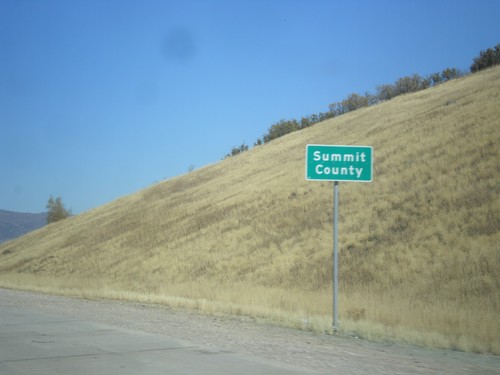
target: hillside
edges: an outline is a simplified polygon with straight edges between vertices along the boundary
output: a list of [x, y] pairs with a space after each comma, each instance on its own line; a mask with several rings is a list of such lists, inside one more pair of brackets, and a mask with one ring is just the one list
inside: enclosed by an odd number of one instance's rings
[[46, 213], [22, 213], [4, 210], [0, 210], [0, 243], [13, 239], [33, 230], [40, 228], [46, 224]]
[[196, 308], [209, 313], [242, 314], [302, 328], [320, 331], [331, 330], [332, 183], [306, 182], [304, 168], [306, 144], [373, 145], [374, 154], [374, 177], [372, 183], [340, 183], [340, 254], [340, 319], [342, 330], [365, 337], [405, 341], [418, 344], [500, 354], [500, 170], [499, 165], [500, 125], [500, 67], [334, 118], [185, 175], [161, 183], [88, 212], [51, 225], [0, 246], [0, 286], [38, 290], [83, 296], [135, 299]]

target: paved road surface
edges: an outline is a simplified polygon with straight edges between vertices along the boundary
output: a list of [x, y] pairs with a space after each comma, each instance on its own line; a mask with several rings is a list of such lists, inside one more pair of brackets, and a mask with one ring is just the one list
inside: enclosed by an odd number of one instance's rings
[[434, 350], [405, 345], [386, 344], [351, 338], [322, 335], [259, 323], [245, 317], [213, 317], [186, 310], [172, 309], [165, 306], [103, 300], [95, 301], [0, 289], [0, 375], [37, 374], [46, 375], [65, 374], [84, 375], [105, 374], [291, 374], [473, 374], [500, 374], [500, 357], [447, 350]]
[[162, 335], [124, 329], [103, 324], [33, 311], [16, 307], [0, 306], [0, 374], [6, 375], [29, 374], [70, 374], [75, 375], [106, 374], [291, 374], [312, 373], [307, 370], [272, 362], [260, 358], [202, 346]]

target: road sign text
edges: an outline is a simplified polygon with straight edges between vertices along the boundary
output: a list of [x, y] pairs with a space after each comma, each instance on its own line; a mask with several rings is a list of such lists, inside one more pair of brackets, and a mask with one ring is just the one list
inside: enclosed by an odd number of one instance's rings
[[306, 180], [325, 180], [340, 181], [363, 182], [371, 182], [372, 178], [372, 147], [368, 146], [346, 146], [324, 145], [307, 145], [306, 152]]

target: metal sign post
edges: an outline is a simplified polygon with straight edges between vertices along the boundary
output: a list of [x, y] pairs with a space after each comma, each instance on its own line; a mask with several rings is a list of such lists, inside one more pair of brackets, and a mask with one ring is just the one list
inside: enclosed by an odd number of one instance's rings
[[333, 310], [333, 330], [336, 331], [338, 330], [338, 203], [339, 185], [338, 181], [334, 181], [334, 203], [333, 232], [334, 232], [333, 239], [334, 246], [333, 247]]
[[338, 315], [338, 207], [339, 181], [360, 182], [372, 182], [373, 159], [372, 158], [373, 150], [371, 146], [319, 145], [306, 145], [306, 180], [319, 181], [334, 181], [333, 234], [333, 261], [332, 272], [333, 294], [333, 329], [335, 333], [339, 328]]

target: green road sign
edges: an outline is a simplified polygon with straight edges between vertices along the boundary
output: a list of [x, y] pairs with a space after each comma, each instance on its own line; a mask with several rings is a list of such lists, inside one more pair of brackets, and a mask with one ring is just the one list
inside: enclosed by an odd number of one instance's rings
[[306, 146], [306, 180], [333, 181], [368, 182], [372, 181], [373, 160], [372, 156], [373, 150], [371, 146], [356, 146], [334, 145], [317, 145], [311, 144]]

